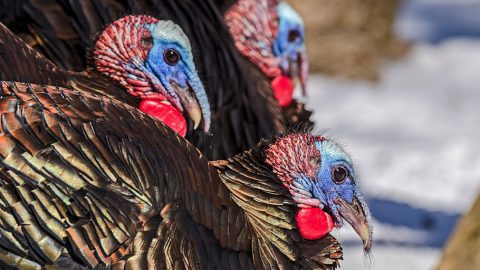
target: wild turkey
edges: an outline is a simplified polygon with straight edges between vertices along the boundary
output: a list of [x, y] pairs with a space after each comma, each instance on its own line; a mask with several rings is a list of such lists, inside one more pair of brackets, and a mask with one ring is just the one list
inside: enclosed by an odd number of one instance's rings
[[[210, 105], [202, 83], [197, 73], [193, 60], [189, 41], [180, 27], [170, 21], [161, 21], [149, 16], [127, 16], [116, 21], [107, 27], [99, 35], [94, 52], [96, 71], [87, 74], [67, 72], [57, 68], [51, 63], [37, 55], [19, 40], [12, 36], [6, 28], [2, 26], [3, 37], [1, 46], [4, 56], [2, 79], [23, 79], [28, 82], [51, 83], [48, 76], [33, 76], [31, 70], [39, 68], [44, 74], [55, 73], [59, 80], [54, 82], [89, 90], [97, 88], [98, 80], [103, 81], [102, 88], [96, 91], [130, 104], [135, 104], [141, 110], [158, 118], [180, 134], [185, 135], [187, 123], [181, 112], [186, 111], [194, 123], [195, 129], [203, 119], [203, 127], [205, 131], [209, 130], [211, 118]], [[108, 83], [113, 80], [117, 82], [113, 87]], [[31, 56], [36, 62], [28, 62]]]
[[[225, 158], [245, 150], [255, 145], [260, 138], [268, 137], [285, 129], [285, 120], [271, 90], [269, 82], [260, 70], [250, 68], [251, 64], [238, 53], [228, 32], [224, 26], [222, 19], [211, 0], [200, 1], [194, 0], [152, 0], [132, 1], [110, 0], [68, 0], [40, 1], [22, 0], [13, 2], [4, 1], [8, 8], [0, 8], [0, 17], [5, 24], [34, 48], [46, 56], [57, 65], [73, 71], [82, 71], [89, 67], [89, 75], [95, 69], [93, 52], [97, 33], [116, 19], [123, 17], [127, 14], [149, 14], [160, 20], [172, 20], [183, 29], [191, 43], [195, 64], [210, 101], [213, 116], [210, 136], [192, 130], [194, 125], [190, 122], [186, 137], [211, 159]], [[1, 79], [38, 83], [48, 83], [41, 80], [20, 79], [14, 76]], [[139, 108], [139, 101], [134, 97], [129, 97], [129, 104]]]
[[220, 10], [224, 12], [224, 19], [239, 51], [252, 63], [266, 75], [271, 83], [274, 95], [282, 109], [285, 119], [291, 124], [310, 122], [311, 111], [307, 110], [303, 104], [293, 98], [295, 87], [300, 86], [304, 95], [306, 91], [306, 84], [308, 73], [308, 62], [305, 43], [305, 32], [302, 18], [287, 2], [279, 0], [217, 0], [216, 3]]
[[366, 251], [371, 248], [371, 235], [368, 209], [355, 183], [355, 176], [350, 159], [342, 148], [329, 139], [304, 133], [285, 134], [227, 160], [210, 162], [193, 146], [156, 119], [126, 104], [113, 99], [71, 89], [22, 83], [1, 82], [0, 99], [0, 228], [0, 262], [4, 269], [35, 269], [54, 267], [61, 269], [80, 269], [96, 267], [100, 269], [253, 269], [335, 269], [342, 254], [340, 244], [323, 230], [326, 224], [341, 226], [342, 217], [352, 224], [364, 241]]

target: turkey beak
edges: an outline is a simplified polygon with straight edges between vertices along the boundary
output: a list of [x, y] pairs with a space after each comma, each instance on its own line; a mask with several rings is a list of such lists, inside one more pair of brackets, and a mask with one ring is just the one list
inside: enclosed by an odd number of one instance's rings
[[299, 68], [298, 75], [298, 79], [299, 77], [302, 93], [304, 97], [306, 94], [306, 88], [307, 80], [309, 69], [308, 70], [309, 65], [308, 60], [306, 49], [299, 53], [298, 59], [298, 63], [297, 64]]
[[171, 86], [177, 95], [184, 109], [192, 120], [194, 125], [194, 130], [198, 127], [202, 121], [203, 117], [204, 126], [204, 130], [206, 133], [209, 129], [210, 123], [210, 110], [207, 98], [203, 87], [199, 87], [202, 89], [196, 89], [187, 83], [187, 87], [182, 87], [178, 85], [175, 81], [170, 81]]
[[372, 244], [372, 231], [371, 229], [369, 211], [363, 198], [355, 196], [351, 204], [341, 198], [336, 198], [335, 202], [339, 207], [339, 212], [342, 218], [346, 220], [354, 229], [363, 241], [363, 245], [365, 252], [369, 252], [371, 248]]
[[288, 58], [288, 69], [285, 73], [294, 80], [296, 85], [300, 84], [302, 95], [306, 96], [306, 83], [308, 75], [308, 62], [306, 50], [302, 50], [302, 51], [298, 53], [296, 59]]

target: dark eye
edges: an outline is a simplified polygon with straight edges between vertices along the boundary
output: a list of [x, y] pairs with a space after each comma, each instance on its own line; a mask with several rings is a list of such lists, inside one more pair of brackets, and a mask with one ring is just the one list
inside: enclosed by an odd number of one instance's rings
[[348, 172], [347, 169], [342, 166], [336, 166], [333, 172], [333, 179], [335, 183], [339, 184], [343, 183], [348, 176]]
[[174, 65], [178, 63], [180, 59], [180, 55], [179, 54], [176, 50], [172, 49], [166, 49], [164, 53], [164, 60], [170, 65]]
[[297, 39], [300, 35], [300, 33], [296, 30], [290, 30], [288, 33], [288, 42], [293, 42], [297, 40]]

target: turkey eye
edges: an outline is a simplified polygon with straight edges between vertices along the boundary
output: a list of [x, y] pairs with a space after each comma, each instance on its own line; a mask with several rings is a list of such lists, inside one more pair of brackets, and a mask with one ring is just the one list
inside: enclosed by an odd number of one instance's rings
[[333, 172], [333, 178], [335, 183], [340, 184], [344, 182], [348, 175], [348, 172], [345, 167], [339, 166], [335, 168]]
[[176, 50], [172, 49], [167, 49], [164, 53], [164, 60], [170, 65], [174, 65], [178, 63], [180, 59], [180, 55], [179, 54]]
[[300, 35], [298, 31], [296, 30], [290, 30], [288, 33], [288, 42], [293, 42], [297, 40], [297, 39]]

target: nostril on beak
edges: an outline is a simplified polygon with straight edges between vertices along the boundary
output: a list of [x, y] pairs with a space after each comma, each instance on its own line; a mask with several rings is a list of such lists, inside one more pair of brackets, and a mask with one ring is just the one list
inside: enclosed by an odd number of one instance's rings
[[363, 214], [363, 212], [362, 208], [361, 208], [359, 203], [357, 199], [355, 199], [354, 202], [354, 207], [357, 212]]

